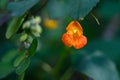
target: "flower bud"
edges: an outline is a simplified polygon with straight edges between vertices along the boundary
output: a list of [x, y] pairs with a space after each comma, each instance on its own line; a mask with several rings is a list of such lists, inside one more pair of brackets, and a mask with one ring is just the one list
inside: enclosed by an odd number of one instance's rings
[[42, 29], [40, 25], [36, 25], [36, 32], [41, 33], [42, 31]]
[[33, 38], [30, 36], [29, 35], [26, 41], [26, 42], [31, 43], [32, 43]]
[[37, 24], [38, 22], [38, 25], [41, 21], [41, 17], [37, 16], [35, 18]]
[[23, 25], [22, 29], [23, 28], [24, 29], [28, 29], [30, 26], [30, 22], [28, 21], [26, 21]]
[[36, 25], [32, 26], [31, 25], [30, 29], [32, 32], [36, 32], [37, 31], [36, 26]]
[[42, 30], [41, 26], [37, 24], [37, 25], [31, 27], [31, 31], [34, 36], [39, 37], [41, 32], [42, 32]]
[[37, 24], [36, 23], [36, 22], [35, 18], [34, 18], [30, 20], [30, 23], [33, 25]]
[[20, 38], [21, 43], [22, 42], [26, 40], [28, 36], [25, 32], [24, 35], [23, 33], [21, 37]]
[[40, 33], [36, 32], [32, 32], [32, 34], [36, 37], [40, 37]]

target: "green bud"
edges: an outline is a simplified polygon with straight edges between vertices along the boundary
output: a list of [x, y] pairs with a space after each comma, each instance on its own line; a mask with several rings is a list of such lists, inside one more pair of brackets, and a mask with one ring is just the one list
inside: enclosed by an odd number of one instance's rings
[[30, 28], [32, 32], [36, 32], [37, 31], [36, 26], [31, 26]]
[[34, 32], [31, 33], [36, 37], [40, 37], [40, 33]]
[[42, 29], [40, 25], [36, 25], [36, 32], [41, 33], [42, 31]]
[[26, 21], [23, 25], [22, 29], [23, 28], [24, 29], [28, 29], [30, 26], [30, 22], [28, 21]]
[[31, 31], [39, 33], [43, 32], [42, 31], [42, 30], [41, 26], [37, 24], [38, 25], [32, 26], [31, 27]]
[[38, 22], [38, 25], [41, 21], [41, 17], [37, 16], [35, 18], [37, 24]]
[[32, 43], [33, 38], [30, 36], [29, 35], [26, 42], [31, 43]]
[[37, 24], [38, 25], [32, 26], [31, 27], [31, 31], [34, 36], [39, 37], [41, 32], [42, 32], [42, 30], [41, 26]]
[[25, 33], [21, 35], [20, 40], [22, 42], [26, 40], [28, 36], [26, 33]]
[[35, 23], [36, 25], [36, 21], [34, 17], [33, 19], [30, 20], [30, 23], [34, 25]]

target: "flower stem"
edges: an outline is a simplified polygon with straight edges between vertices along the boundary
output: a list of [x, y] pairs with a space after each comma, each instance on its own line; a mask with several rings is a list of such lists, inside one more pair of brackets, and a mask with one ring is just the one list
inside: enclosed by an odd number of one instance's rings
[[54, 68], [53, 67], [52, 73], [54, 80], [59, 80], [59, 73], [63, 63], [66, 57], [68, 56], [69, 52], [69, 48], [66, 48], [65, 46], [64, 50], [61, 55], [60, 58], [59, 58], [57, 63]]

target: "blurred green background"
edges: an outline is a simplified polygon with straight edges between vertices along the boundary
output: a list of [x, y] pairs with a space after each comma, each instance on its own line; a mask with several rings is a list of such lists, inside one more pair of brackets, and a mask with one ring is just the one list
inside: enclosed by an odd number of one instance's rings
[[[18, 74], [17, 76], [14, 70], [13, 63], [13, 62], [18, 53], [19, 35], [20, 29], [19, 31], [15, 36], [10, 39], [5, 39], [5, 35], [7, 28], [10, 24], [11, 18], [22, 15], [28, 12], [30, 17], [31, 16], [39, 16], [42, 18], [42, 22], [40, 25], [42, 26], [43, 30], [41, 35], [39, 39], [39, 42], [36, 54], [32, 57], [30, 59], [31, 62], [29, 67], [26, 71], [25, 78], [24, 80], [54, 80], [55, 77], [56, 79], [57, 80], [120, 80], [119, 76], [120, 74], [120, 19], [120, 0], [90, 0], [92, 1], [84, 0], [73, 0], [75, 1], [69, 0], [0, 0], [0, 80], [17, 80]], [[84, 31], [84, 35], [87, 37], [88, 41], [87, 45], [84, 48], [77, 50], [72, 47], [71, 48], [65, 47], [61, 40], [62, 35], [66, 32], [66, 27], [69, 23], [69, 22], [73, 20], [78, 20], [80, 22], [82, 26]], [[46, 20], [51, 21], [49, 20], [53, 21], [53, 23], [47, 24]], [[100, 24], [97, 23], [95, 19], [97, 18], [99, 20]], [[80, 19], [80, 18], [84, 18], [83, 20], [79, 20]], [[51, 71], [52, 69], [53, 73], [52, 75]], [[96, 17], [96, 18], [94, 18], [93, 15]]]

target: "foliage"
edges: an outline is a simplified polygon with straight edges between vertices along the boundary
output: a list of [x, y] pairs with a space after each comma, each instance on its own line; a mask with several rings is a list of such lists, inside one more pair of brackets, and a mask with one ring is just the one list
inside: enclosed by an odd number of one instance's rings
[[84, 53], [85, 54], [76, 53], [73, 57], [73, 65], [75, 69], [87, 75], [92, 78], [94, 79], [92, 80], [119, 80], [119, 76], [114, 63], [103, 55], [100, 51], [97, 51], [92, 54], [88, 54]]
[[30, 1], [26, 0], [22, 0], [24, 1], [14, 2], [12, 2], [8, 4], [8, 10], [11, 11], [13, 16], [19, 16], [24, 14], [25, 13], [32, 7], [37, 3], [38, 3], [39, 0], [28, 0]]
[[97, 3], [98, 2], [100, 1], [98, 0], [90, 0], [92, 1], [86, 0], [73, 0], [75, 1], [71, 0], [58, 1], [56, 0], [51, 0], [48, 5], [48, 10], [50, 14], [53, 18], [66, 18], [64, 17], [69, 16], [75, 19], [82, 18], [84, 18]]
[[7, 40], [8, 39], [14, 35], [16, 33], [20, 26], [21, 20], [22, 22], [22, 17], [18, 17], [20, 18], [15, 18], [12, 20], [11, 21], [7, 30], [6, 35]]
[[[119, 34], [120, 34], [119, 30], [120, 22], [119, 24], [120, 16], [120, 0], [62, 0], [1, 0], [0, 3], [0, 45], [1, 43], [0, 50], [0, 79], [3, 80], [119, 80], [120, 66], [120, 58], [119, 60], [120, 55], [119, 44], [120, 46], [119, 38], [120, 40]], [[67, 27], [72, 21], [78, 22], [76, 23], [82, 25], [77, 27], [78, 32], [75, 31], [75, 24], [71, 26], [69, 31]], [[83, 33], [87, 38], [84, 39], [88, 41], [86, 45], [82, 42], [83, 38], [76, 41], [74, 40], [79, 36], [77, 35], [83, 36]], [[65, 45], [62, 42], [62, 37], [64, 33], [68, 36], [72, 35], [72, 40], [70, 39], [68, 40], [65, 35]], [[80, 44], [79, 46], [84, 45], [81, 47], [76, 49], [73, 47], [69, 47], [72, 45], [75, 43]], [[72, 41], [73, 43], [68, 47], [64, 46], [68, 43], [68, 41]], [[6, 40], [3, 39], [6, 37]]]

